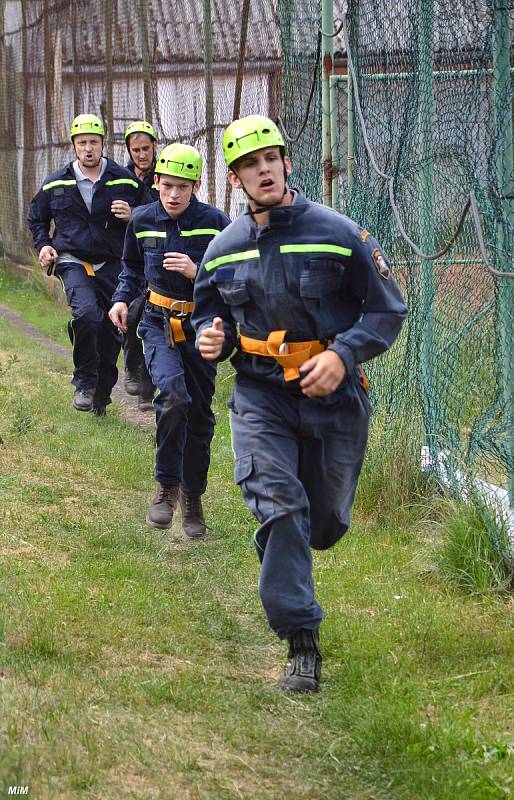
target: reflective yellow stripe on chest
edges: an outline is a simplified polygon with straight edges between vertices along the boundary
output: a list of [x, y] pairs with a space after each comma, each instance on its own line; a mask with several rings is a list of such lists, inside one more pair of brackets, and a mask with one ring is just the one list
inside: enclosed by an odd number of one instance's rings
[[352, 255], [352, 249], [333, 244], [311, 243], [309, 244], [286, 244], [280, 246], [280, 253], [286, 254], [291, 253], [318, 253], [342, 255], [348, 257]]
[[252, 259], [258, 259], [260, 256], [259, 250], [250, 250], [224, 255], [207, 262], [204, 267], [207, 272], [215, 269], [222, 265]]

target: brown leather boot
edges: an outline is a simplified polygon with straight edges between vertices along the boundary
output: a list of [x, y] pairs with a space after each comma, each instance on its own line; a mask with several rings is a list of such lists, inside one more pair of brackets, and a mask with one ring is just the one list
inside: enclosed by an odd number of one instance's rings
[[165, 486], [159, 483], [154, 497], [147, 514], [146, 521], [149, 526], [154, 528], [167, 529], [171, 527], [173, 516], [177, 503], [179, 489], [178, 486]]
[[182, 516], [182, 525], [183, 531], [187, 538], [192, 539], [197, 539], [203, 537], [206, 532], [206, 527], [201, 500], [201, 496], [187, 495], [180, 490], [179, 495], [179, 500]]
[[319, 690], [322, 658], [319, 646], [319, 630], [302, 629], [297, 631], [288, 638], [289, 648], [288, 656], [289, 662], [286, 669], [285, 674], [280, 683], [280, 688], [296, 692], [315, 692]]

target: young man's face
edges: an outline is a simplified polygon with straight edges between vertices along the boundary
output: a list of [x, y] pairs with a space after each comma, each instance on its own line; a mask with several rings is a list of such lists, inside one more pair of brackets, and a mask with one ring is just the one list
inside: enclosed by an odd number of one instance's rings
[[102, 157], [103, 143], [103, 138], [97, 134], [79, 134], [73, 138], [73, 144], [75, 152], [81, 167], [90, 168], [94, 168], [98, 166]]
[[156, 143], [148, 134], [142, 133], [135, 133], [130, 135], [128, 145], [129, 153], [137, 169], [144, 173], [148, 172], [152, 166], [156, 149]]
[[190, 204], [193, 193], [197, 191], [200, 186], [201, 182], [199, 181], [194, 182], [190, 180], [173, 176], [155, 174], [155, 184], [159, 192], [160, 199], [163, 206], [170, 217], [174, 219], [180, 216]]
[[283, 162], [279, 146], [273, 146], [260, 149], [241, 157], [228, 172], [228, 178], [234, 188], [244, 188], [257, 204], [270, 205], [279, 204], [284, 196], [285, 185], [284, 164], [288, 176], [291, 171], [291, 163], [288, 157], [284, 157]]

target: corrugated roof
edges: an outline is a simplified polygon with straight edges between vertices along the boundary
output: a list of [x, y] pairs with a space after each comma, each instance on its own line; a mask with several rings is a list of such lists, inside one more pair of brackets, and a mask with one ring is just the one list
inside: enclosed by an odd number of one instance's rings
[[[202, 63], [204, 52], [203, 29], [203, 0], [146, 0], [149, 59], [152, 65], [185, 63], [190, 64]], [[99, 66], [105, 63], [106, 2], [101, 0], [49, 0], [49, 28], [53, 36], [58, 28], [62, 31], [63, 65], [73, 64], [73, 46], [72, 27], [75, 34], [75, 45], [79, 63], [85, 67], [89, 64]], [[275, 0], [251, 0], [250, 5], [246, 54], [246, 63], [280, 58], [280, 29]], [[114, 66], [141, 64], [141, 36], [139, 14], [139, 3], [135, 0], [112, 0], [112, 55]], [[242, 0], [211, 0], [212, 48], [214, 62], [236, 62], [241, 31]], [[25, 7], [26, 22], [31, 23], [30, 33], [33, 55], [42, 54], [43, 23], [42, 2], [27, 2]]]

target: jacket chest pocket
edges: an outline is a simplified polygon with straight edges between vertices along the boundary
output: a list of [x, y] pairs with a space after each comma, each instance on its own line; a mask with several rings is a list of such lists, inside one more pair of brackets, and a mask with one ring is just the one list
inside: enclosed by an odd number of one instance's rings
[[151, 249], [145, 246], [144, 249], [144, 256], [145, 266], [149, 267], [153, 271], [155, 271], [163, 269], [164, 251], [162, 250]]
[[307, 300], [316, 300], [338, 292], [342, 285], [343, 280], [344, 266], [339, 262], [335, 260], [325, 259], [310, 259], [306, 264], [300, 275], [299, 284], [299, 292], [301, 297]]
[[62, 187], [53, 191], [50, 200], [50, 207], [52, 211], [60, 211], [66, 209], [70, 207], [72, 203], [72, 197]]
[[250, 300], [250, 296], [248, 290], [247, 281], [242, 271], [236, 273], [235, 269], [230, 267], [226, 268], [220, 267], [217, 271], [215, 277], [215, 285], [225, 303], [230, 306], [242, 306]]

